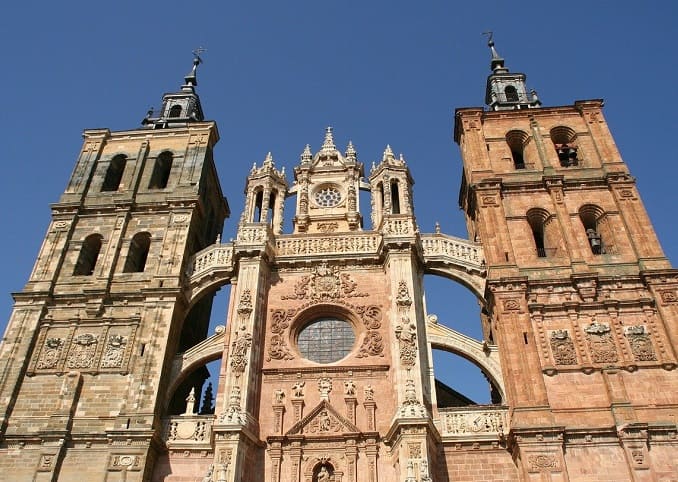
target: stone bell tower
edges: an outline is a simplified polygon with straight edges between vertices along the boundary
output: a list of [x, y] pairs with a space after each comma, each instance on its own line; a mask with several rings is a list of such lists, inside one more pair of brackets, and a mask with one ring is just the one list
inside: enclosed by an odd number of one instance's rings
[[459, 201], [465, 213], [470, 236], [483, 245], [487, 269], [486, 317], [484, 329], [498, 345], [511, 421], [507, 441], [523, 480], [667, 480], [676, 473], [676, 406], [678, 402], [677, 361], [678, 331], [676, 327], [678, 272], [671, 267], [660, 246], [630, 172], [617, 149], [604, 118], [601, 100], [578, 101], [569, 106], [544, 107], [526, 93], [524, 74], [510, 75], [491, 40], [492, 72], [488, 78], [487, 111], [480, 108], [457, 108], [454, 136], [462, 151], [463, 179]]
[[[184, 323], [189, 306], [183, 287], [189, 256], [214, 242], [229, 212], [217, 178], [212, 151], [219, 137], [215, 122], [205, 121], [196, 90], [196, 70], [201, 59], [197, 58], [180, 91], [164, 95], [162, 108], [146, 117], [141, 128], [116, 132], [105, 129], [85, 130], [83, 146], [65, 191], [52, 208], [52, 218], [29, 281], [21, 292], [14, 294], [15, 304], [0, 354], [0, 470], [15, 480], [54, 481], [98, 480], [117, 481], [148, 481], [161, 448], [157, 436], [166, 402], [164, 394], [168, 384], [169, 364], [175, 353], [206, 334], [211, 297], [205, 298], [190, 320]], [[202, 377], [196, 376], [195, 384], [202, 384]]]

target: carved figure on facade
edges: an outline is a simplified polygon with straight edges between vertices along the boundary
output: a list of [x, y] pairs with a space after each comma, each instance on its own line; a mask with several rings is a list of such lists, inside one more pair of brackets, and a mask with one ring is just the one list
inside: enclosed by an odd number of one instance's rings
[[119, 368], [122, 366], [125, 352], [128, 340], [125, 336], [118, 334], [109, 334], [107, 344], [100, 363], [100, 368]]
[[413, 366], [416, 362], [417, 355], [416, 334], [416, 325], [410, 321], [408, 317], [404, 316], [399, 324], [395, 327], [395, 335], [399, 342], [400, 359], [402, 364], [405, 366]]
[[77, 336], [73, 339], [70, 352], [67, 361], [67, 366], [72, 369], [83, 368], [90, 368], [93, 363], [98, 341], [98, 336], [90, 333], [85, 333]]
[[396, 298], [396, 304], [401, 307], [406, 307], [411, 306], [412, 302], [406, 282], [401, 280], [398, 286], [398, 290]]
[[365, 401], [373, 401], [374, 399], [374, 390], [372, 386], [367, 384], [364, 388], [364, 393]]
[[315, 481], [318, 482], [329, 482], [330, 480], [330, 473], [327, 469], [325, 465], [322, 465], [316, 476]]
[[274, 392], [274, 404], [276, 405], [280, 405], [284, 404], [285, 394], [284, 390], [280, 389], [276, 389]]
[[399, 408], [398, 413], [398, 417], [405, 417], [424, 418], [427, 416], [426, 409], [417, 398], [416, 387], [413, 379], [407, 379], [405, 383], [404, 400]]
[[247, 354], [252, 342], [252, 337], [248, 332], [244, 332], [240, 334], [232, 344], [231, 351], [231, 366], [234, 372], [237, 374], [243, 373], [248, 362], [247, 358]]
[[43, 349], [37, 364], [37, 369], [52, 369], [57, 367], [64, 345], [64, 339], [53, 337], [46, 339]]
[[252, 298], [250, 289], [244, 289], [241, 295], [239, 303], [237, 310], [238, 315], [242, 317], [246, 318], [250, 315], [253, 310]]
[[598, 323], [594, 321], [585, 328], [586, 336], [593, 363], [612, 363], [617, 361], [618, 357], [615, 345], [612, 336], [610, 327], [604, 324]]
[[577, 364], [576, 350], [572, 339], [571, 339], [567, 330], [554, 330], [550, 336], [550, 343], [555, 365], [573, 365]]
[[332, 380], [327, 377], [323, 377], [318, 380], [318, 390], [320, 394], [320, 400], [329, 400], [329, 394], [332, 389]]
[[344, 389], [344, 391], [345, 395], [350, 396], [355, 396], [356, 388], [356, 386], [353, 380], [348, 380], [344, 382], [345, 391]]
[[626, 336], [628, 339], [630, 347], [636, 361], [653, 361], [657, 360], [656, 354], [654, 350], [652, 342], [648, 333], [643, 325], [636, 326], [630, 326], [626, 328]]
[[342, 429], [342, 423], [325, 408], [318, 413], [316, 417], [310, 421], [308, 431], [311, 433], [323, 433], [338, 432]]
[[296, 398], [302, 398], [304, 397], [304, 393], [305, 381], [300, 381], [295, 383], [292, 387], [293, 395]]

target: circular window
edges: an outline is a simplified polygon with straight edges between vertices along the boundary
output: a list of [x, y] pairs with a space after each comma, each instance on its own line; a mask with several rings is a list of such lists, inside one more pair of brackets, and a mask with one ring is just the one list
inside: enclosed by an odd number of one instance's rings
[[353, 347], [355, 340], [355, 335], [349, 322], [339, 319], [331, 317], [322, 317], [315, 320], [303, 327], [298, 336], [297, 343], [299, 351], [304, 358], [319, 363], [331, 363], [340, 360], [350, 353]]
[[332, 186], [326, 186], [314, 192], [314, 198], [316, 202], [319, 206], [326, 207], [333, 207], [337, 205], [341, 202], [341, 193], [336, 187]]

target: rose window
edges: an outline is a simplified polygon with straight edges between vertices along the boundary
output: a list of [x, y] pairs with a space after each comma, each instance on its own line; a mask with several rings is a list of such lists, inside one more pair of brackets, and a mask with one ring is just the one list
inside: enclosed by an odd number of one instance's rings
[[336, 187], [332, 186], [327, 186], [317, 190], [314, 194], [315, 201], [319, 206], [324, 207], [333, 207], [337, 205], [341, 202], [341, 193]]
[[355, 342], [355, 335], [352, 327], [350, 323], [346, 321], [332, 317], [324, 317], [316, 319], [302, 328], [298, 336], [297, 342], [297, 346], [302, 356], [307, 359], [319, 363], [330, 363], [338, 361], [348, 355], [351, 351]]

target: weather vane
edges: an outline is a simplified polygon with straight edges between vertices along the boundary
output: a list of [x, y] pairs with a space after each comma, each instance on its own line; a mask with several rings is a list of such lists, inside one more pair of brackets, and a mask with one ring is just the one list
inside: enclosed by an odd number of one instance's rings
[[487, 36], [488, 40], [488, 45], [492, 46], [494, 44], [493, 39], [493, 32], [491, 31], [485, 31], [487, 32], [483, 32], [482, 35]]
[[200, 55], [208, 50], [202, 47], [198, 47], [192, 51], [193, 54], [198, 61], [200, 63], [204, 62], [203, 61]]

